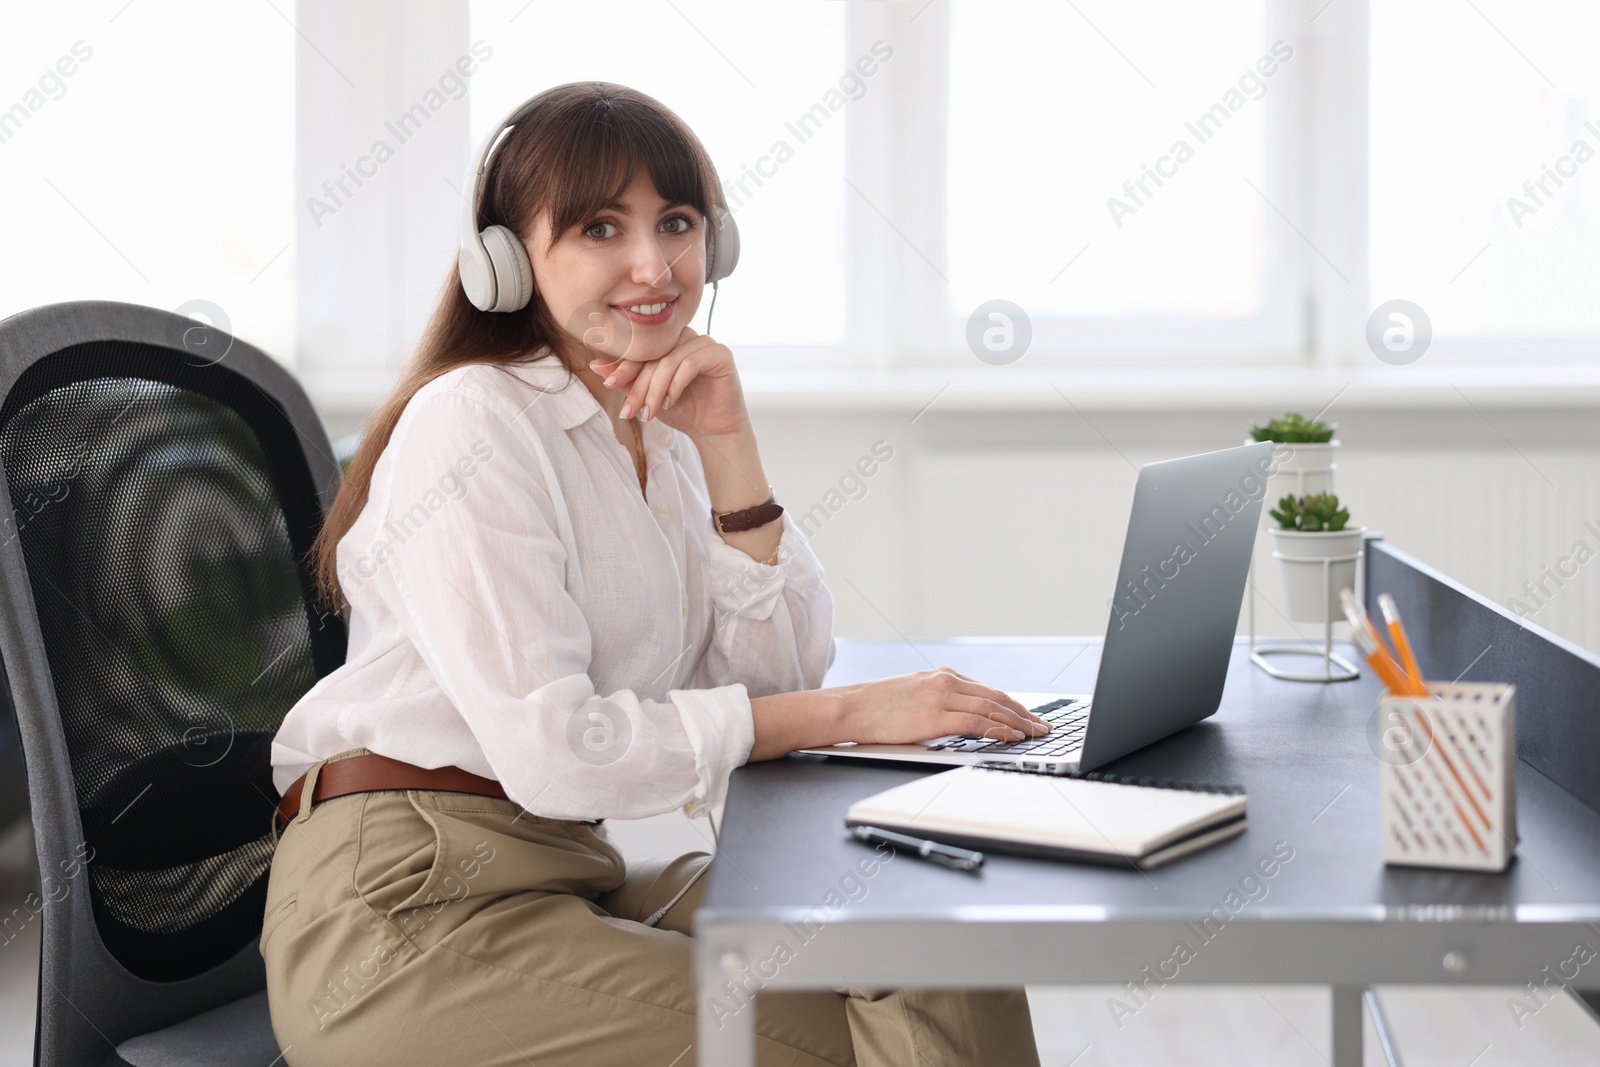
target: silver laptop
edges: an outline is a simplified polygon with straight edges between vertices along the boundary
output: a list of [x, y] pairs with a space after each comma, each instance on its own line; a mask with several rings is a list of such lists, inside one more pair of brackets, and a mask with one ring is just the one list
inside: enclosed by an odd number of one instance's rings
[[1138, 476], [1095, 687], [1092, 695], [1007, 691], [1017, 701], [1053, 725], [1048, 734], [1015, 742], [953, 734], [914, 744], [845, 744], [801, 750], [830, 756], [950, 764], [1005, 760], [1064, 774], [1091, 771], [1212, 715], [1220, 704], [1274, 449], [1272, 442], [1259, 443], [1143, 465]]

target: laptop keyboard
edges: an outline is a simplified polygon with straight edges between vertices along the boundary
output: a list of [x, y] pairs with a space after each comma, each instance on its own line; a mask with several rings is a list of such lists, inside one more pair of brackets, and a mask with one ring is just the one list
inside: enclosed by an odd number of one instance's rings
[[1081, 748], [1091, 703], [1084, 699], [1065, 698], [1029, 710], [1052, 725], [1051, 732], [1037, 737], [1029, 737], [1015, 742], [964, 735], [948, 735], [928, 743], [928, 748], [933, 751], [978, 752], [989, 754], [1024, 754], [1032, 756], [1052, 757], [1070, 754]]

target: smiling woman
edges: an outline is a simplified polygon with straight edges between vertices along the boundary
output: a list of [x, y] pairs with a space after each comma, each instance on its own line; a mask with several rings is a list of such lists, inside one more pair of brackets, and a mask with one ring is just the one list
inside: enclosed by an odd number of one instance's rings
[[538, 219], [523, 243], [536, 277], [548, 279], [540, 293], [553, 318], [582, 339], [585, 349], [620, 360], [653, 361], [667, 354], [698, 309], [707, 271], [707, 237], [700, 232], [709, 221], [703, 212], [688, 202], [670, 202], [658, 193], [649, 175], [640, 173], [613, 201], [601, 206], [592, 219], [561, 232], [546, 219]]
[[[695, 1039], [691, 931], [709, 855], [626, 865], [602, 822], [679, 810], [698, 817], [720, 803], [736, 765], [836, 741], [910, 741], [960, 732], [1017, 738], [1049, 729], [1007, 695], [945, 668], [834, 689], [817, 689], [833, 657], [833, 604], [816, 557], [769, 487], [730, 348], [687, 327], [705, 288], [736, 263], [735, 230], [710, 225], [724, 209], [715, 171], [694, 133], [657, 101], [619, 85], [588, 81], [553, 88], [518, 108], [484, 143], [471, 172], [460, 259], [416, 355], [364, 435], [312, 553], [324, 600], [350, 614], [350, 655], [288, 711], [271, 748], [282, 836], [273, 859], [262, 948], [275, 1036], [297, 1067], [405, 1062], [507, 1063], [674, 1062]], [[756, 1026], [761, 1063], [819, 1064], [911, 1064], [918, 1045], [944, 1062], [1038, 1063], [1025, 995], [1019, 989], [990, 992], [895, 990], [764, 994]], [[471, 855], [493, 856], [468, 883], [453, 868]]]

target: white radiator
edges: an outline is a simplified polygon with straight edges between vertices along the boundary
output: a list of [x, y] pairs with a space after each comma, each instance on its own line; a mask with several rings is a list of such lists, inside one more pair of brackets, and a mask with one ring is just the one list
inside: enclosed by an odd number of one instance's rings
[[[1148, 450], [1081, 448], [899, 450], [862, 499], [841, 509], [811, 541], [825, 564], [837, 604], [836, 632], [849, 636], [1102, 635], [1136, 475], [1134, 464], [1217, 447], [1201, 443]], [[1336, 489], [1355, 521], [1382, 532], [1388, 541], [1503, 606], [1522, 609], [1536, 623], [1588, 649], [1600, 650], [1600, 453], [1593, 450], [1477, 447], [1364, 449], [1347, 445], [1339, 451]], [[1285, 621], [1269, 536], [1264, 531], [1257, 543], [1258, 633], [1321, 640], [1321, 625]]]

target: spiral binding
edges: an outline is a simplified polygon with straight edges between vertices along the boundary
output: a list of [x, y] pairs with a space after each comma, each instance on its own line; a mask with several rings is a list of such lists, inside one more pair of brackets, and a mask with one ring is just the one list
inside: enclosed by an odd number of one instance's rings
[[1227, 795], [1246, 795], [1246, 789], [1243, 785], [1201, 783], [1149, 776], [1141, 777], [1094, 772], [1076, 774], [1063, 772], [1041, 767], [1025, 767], [1014, 761], [981, 761], [975, 765], [981, 769], [994, 770], [1088, 780], [1121, 785]]

